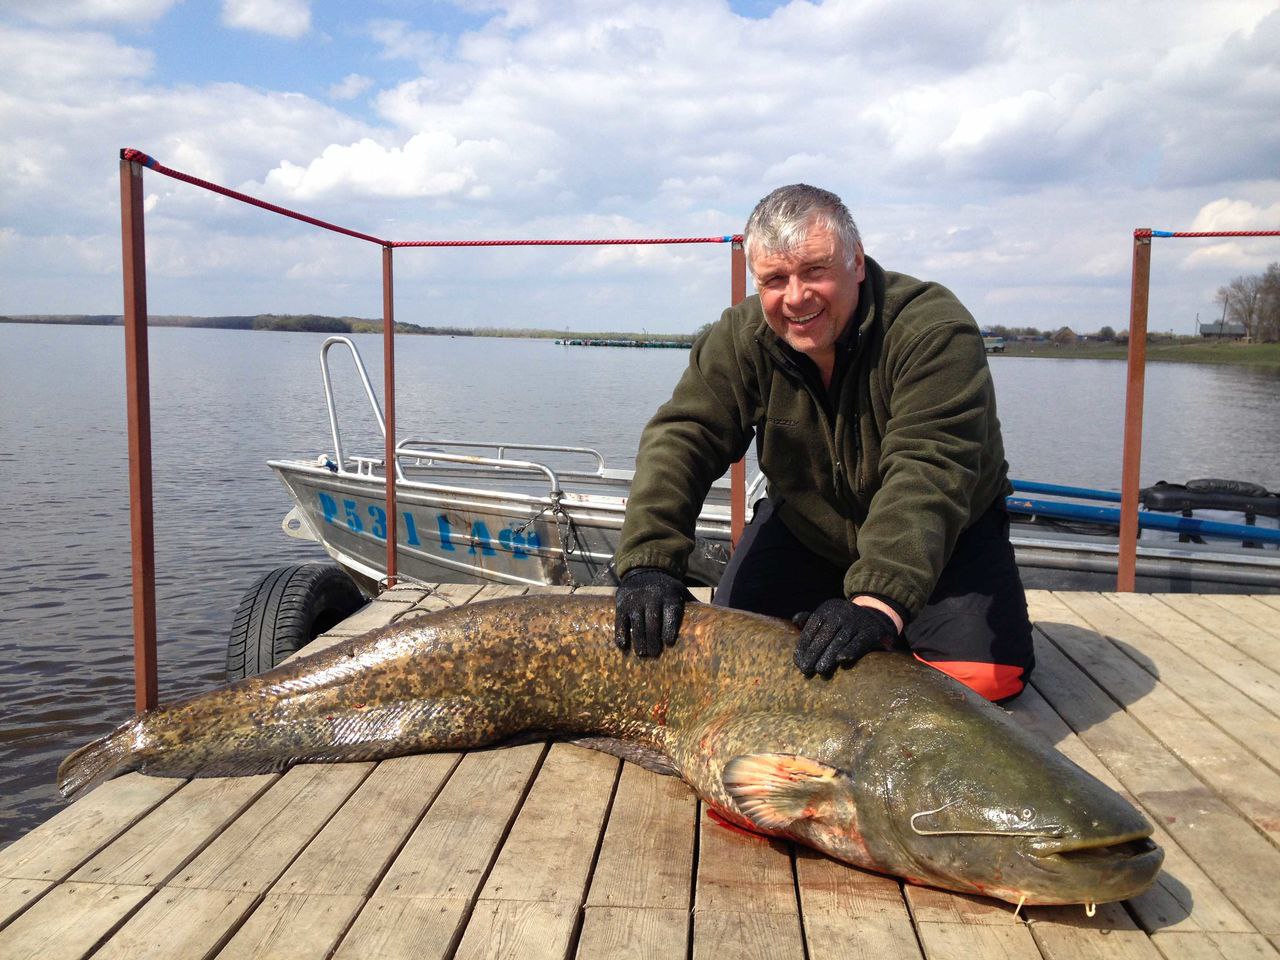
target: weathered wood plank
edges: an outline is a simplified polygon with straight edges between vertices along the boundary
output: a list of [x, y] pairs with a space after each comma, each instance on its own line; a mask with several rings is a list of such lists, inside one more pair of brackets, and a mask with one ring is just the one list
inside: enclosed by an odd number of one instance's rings
[[177, 871], [278, 779], [275, 774], [238, 778], [197, 779], [183, 787], [79, 869], [72, 879], [100, 883], [158, 885]]
[[586, 901], [588, 906], [688, 910], [692, 900], [693, 855], [696, 837], [698, 805], [696, 797], [683, 781], [648, 771], [636, 765], [624, 763], [598, 861]]
[[422, 897], [453, 898], [467, 902], [473, 899], [541, 759], [545, 747], [540, 743], [466, 754], [377, 887], [375, 897]]
[[705, 910], [698, 908], [694, 912], [692, 960], [720, 960], [729, 956], [737, 960], [803, 960], [804, 952], [799, 915], [773, 911], [743, 912], [720, 910]]
[[[1254, 928], [1191, 858], [1163, 828], [1158, 818], [1152, 817], [1153, 839], [1165, 852], [1165, 862], [1156, 882], [1148, 891], [1128, 901], [1143, 927], [1150, 932], [1159, 929], [1224, 932], [1253, 932]], [[1029, 687], [1011, 704], [1010, 712], [1024, 727], [1039, 735], [1074, 762], [1135, 804], [1140, 806], [1116, 777], [1081, 741], [1034, 687]]]
[[589, 905], [585, 908], [583, 923], [575, 956], [579, 960], [666, 960], [687, 956], [690, 917], [689, 909], [660, 909], [645, 907], [614, 907]]
[[434, 586], [407, 610], [396, 614], [393, 618], [393, 622], [399, 622], [429, 613], [440, 611], [467, 603], [481, 590], [481, 584], [440, 584]]
[[473, 596], [469, 602], [478, 602], [509, 597], [522, 596], [527, 592], [527, 587], [521, 586], [498, 584], [486, 584]]
[[1038, 907], [1030, 916], [1028, 926], [1045, 959], [1054, 960], [1161, 960], [1160, 954], [1144, 932], [1137, 927], [1119, 903], [1098, 904], [1093, 918], [1086, 916], [1084, 907]]
[[[1052, 623], [1036, 618], [1043, 634], [1055, 643], [1082, 671], [1120, 703], [1149, 732], [1257, 828], [1280, 844], [1280, 774], [1263, 764], [1254, 755], [1127, 656], [1066, 605], [1061, 603]], [[1037, 609], [1044, 609], [1044, 601], [1037, 601]]]
[[1200, 625], [1268, 669], [1275, 663], [1277, 645], [1276, 638], [1264, 632], [1214, 601], [1208, 595], [1182, 594], [1160, 594], [1159, 599], [1164, 603]]
[[1138, 594], [1110, 594], [1108, 600], [1148, 625], [1176, 647], [1274, 714], [1280, 715], [1280, 675], [1273, 672], [1153, 596]]
[[796, 847], [794, 863], [802, 910], [804, 934], [810, 960], [853, 957], [869, 960], [919, 960], [921, 953], [904, 897], [898, 881], [839, 863], [808, 848]]
[[928, 887], [905, 884], [902, 891], [911, 908], [911, 915], [917, 923], [927, 922], [945, 924], [959, 923], [984, 926], [1023, 926], [1023, 921], [1015, 916], [1015, 906], [992, 898], [950, 892]]
[[272, 888], [274, 894], [346, 894], [367, 896], [461, 757], [454, 752], [396, 758], [382, 761]]
[[787, 842], [750, 833], [715, 822], [704, 810], [700, 820], [698, 863], [695, 903], [699, 912], [798, 914], [798, 910], [791, 856], [791, 845]]
[[1280, 651], [1280, 611], [1260, 602], [1256, 597], [1244, 595], [1231, 595], [1207, 594], [1206, 598], [1257, 630], [1264, 634], [1257, 639], [1263, 650], [1267, 649], [1266, 642], [1269, 637], [1273, 660], [1269, 661], [1274, 663], [1274, 654]]
[[78, 960], [86, 956], [142, 902], [153, 894], [151, 886], [66, 882], [55, 888], [0, 933], [0, 956], [8, 960]]
[[467, 899], [426, 897], [382, 897], [367, 903], [338, 947], [332, 960], [441, 960], [452, 955], [471, 904]]
[[1036, 646], [1037, 667], [1032, 681], [1054, 708], [1128, 788], [1131, 794], [1167, 829], [1261, 933], [1280, 933], [1280, 901], [1273, 894], [1275, 878], [1280, 876], [1280, 852], [1260, 837], [1250, 825], [1214, 794], [1064, 656], [1055, 646], [1039, 634]]
[[364, 902], [364, 897], [351, 895], [330, 896], [306, 894], [291, 895], [270, 893], [243, 923], [229, 942], [217, 955], [217, 960], [324, 960]]
[[1233, 737], [1274, 769], [1280, 770], [1280, 717], [1244, 696], [1228, 682], [1180, 650], [1153, 629], [1105, 597], [1097, 594], [1059, 593], [1057, 597], [1082, 618], [1089, 627], [1106, 635], [1137, 664], [1196, 708], [1213, 723]]
[[455, 960], [561, 960], [568, 955], [577, 921], [578, 905], [564, 901], [530, 900], [482, 900], [477, 903], [468, 922], [455, 956]]
[[42, 880], [0, 878], [0, 929], [53, 886], [54, 881]]
[[170, 881], [172, 887], [263, 893], [317, 833], [371, 771], [373, 763], [342, 763], [338, 764], [303, 764], [292, 768]]
[[0, 877], [21, 879], [58, 880], [64, 878], [91, 856], [132, 826], [183, 785], [184, 780], [152, 777], [131, 773], [106, 782], [0, 851]]
[[1265, 938], [1258, 934], [1159, 931], [1152, 936], [1152, 941], [1166, 960], [1280, 960], [1280, 954]]
[[553, 744], [480, 893], [480, 900], [529, 900], [567, 902], [577, 906], [583, 900], [608, 806], [617, 780], [620, 761], [612, 756], [564, 743]]
[[917, 929], [926, 960], [1041, 960], [1041, 954], [1029, 930], [1022, 924], [994, 925], [966, 923], [918, 922]]
[[225, 940], [252, 908], [257, 898], [253, 892], [231, 892], [222, 890], [165, 888], [160, 890], [117, 931], [94, 956], [96, 960], [195, 960], [206, 957]]

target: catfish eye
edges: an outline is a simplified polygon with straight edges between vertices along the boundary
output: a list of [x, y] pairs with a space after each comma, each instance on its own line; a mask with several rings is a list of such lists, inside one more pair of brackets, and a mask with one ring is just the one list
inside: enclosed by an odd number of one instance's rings
[[1026, 807], [1021, 810], [1019, 815], [1021, 820], [1025, 821], [1029, 821], [1033, 819], [1035, 812], [1032, 808]]

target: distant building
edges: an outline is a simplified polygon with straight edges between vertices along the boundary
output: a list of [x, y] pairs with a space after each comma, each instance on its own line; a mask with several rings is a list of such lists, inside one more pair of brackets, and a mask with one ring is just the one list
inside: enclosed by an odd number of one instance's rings
[[1199, 335], [1208, 338], [1231, 339], [1244, 339], [1247, 334], [1244, 324], [1237, 321], [1199, 323]]

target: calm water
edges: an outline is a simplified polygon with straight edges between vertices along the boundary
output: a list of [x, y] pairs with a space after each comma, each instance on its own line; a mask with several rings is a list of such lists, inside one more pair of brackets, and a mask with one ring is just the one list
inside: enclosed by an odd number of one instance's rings
[[[0, 325], [0, 491], [4, 516], [0, 571], [0, 847], [52, 814], [61, 804], [52, 783], [57, 764], [65, 754], [127, 717], [133, 710], [123, 332], [114, 328], [5, 325]], [[231, 615], [245, 587], [272, 566], [324, 558], [318, 547], [285, 537], [278, 524], [291, 504], [264, 461], [274, 457], [313, 457], [331, 447], [317, 360], [322, 335], [161, 329], [150, 331], [161, 697], [167, 699], [220, 683]], [[564, 348], [547, 341], [406, 337], [396, 343], [400, 434], [588, 445], [601, 450], [610, 466], [629, 467], [644, 421], [667, 395], [687, 360], [686, 351]], [[1224, 367], [1158, 364], [1148, 369], [1143, 482], [1227, 475], [1280, 489], [1280, 377]], [[992, 358], [1013, 475], [1105, 487], [1119, 487], [1125, 371], [1119, 362]], [[380, 454], [368, 410], [359, 406], [348, 361], [334, 355], [347, 447]], [[381, 372], [379, 337], [354, 337], [371, 368]]]

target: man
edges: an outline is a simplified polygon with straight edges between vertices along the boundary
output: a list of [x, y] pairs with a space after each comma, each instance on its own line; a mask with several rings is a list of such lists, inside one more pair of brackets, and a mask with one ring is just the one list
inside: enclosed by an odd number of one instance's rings
[[778, 189], [760, 202], [746, 224], [744, 245], [758, 294], [729, 309], [694, 346], [682, 380], [645, 429], [615, 565], [621, 580], [617, 595], [617, 643], [643, 657], [674, 643], [687, 593], [681, 583], [699, 509], [713, 480], [744, 454], [754, 435], [768, 487], [715, 592], [715, 603], [794, 619], [803, 627], [793, 659], [808, 677], [853, 664], [867, 652], [901, 646], [994, 701], [1020, 694], [1034, 661], [1025, 597], [1009, 541], [1004, 499], [1010, 490], [994, 395], [980, 332], [969, 313], [945, 287], [884, 270], [864, 254], [856, 226], [838, 196], [803, 183]]

